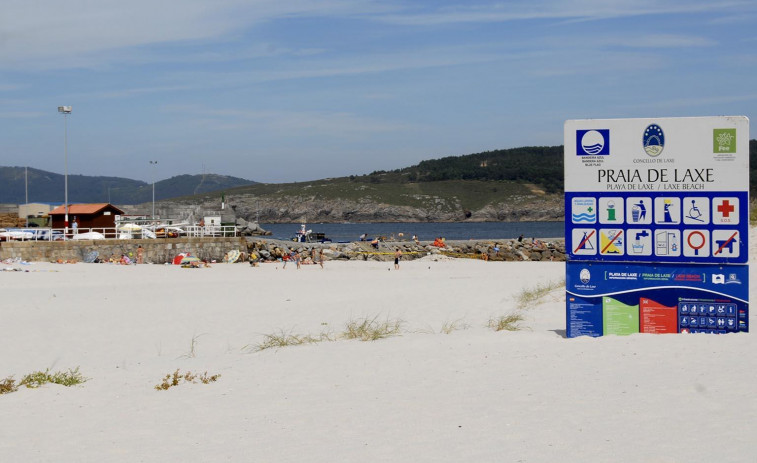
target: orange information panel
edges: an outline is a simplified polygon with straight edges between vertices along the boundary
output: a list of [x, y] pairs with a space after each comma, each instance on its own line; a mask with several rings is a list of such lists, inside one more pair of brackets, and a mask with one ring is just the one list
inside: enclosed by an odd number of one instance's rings
[[640, 326], [640, 332], [657, 334], [668, 333], [678, 333], [678, 319], [677, 306], [668, 307], [648, 298], [640, 298], [639, 310], [640, 312], [639, 322]]

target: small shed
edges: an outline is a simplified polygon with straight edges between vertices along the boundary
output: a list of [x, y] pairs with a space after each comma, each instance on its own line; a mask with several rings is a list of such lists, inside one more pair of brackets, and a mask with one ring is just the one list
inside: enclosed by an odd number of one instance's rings
[[[111, 236], [115, 234], [115, 223], [116, 215], [120, 215], [125, 212], [114, 205], [107, 203], [96, 203], [94, 204], [75, 204], [69, 205], [68, 211], [69, 221], [69, 228], [73, 228], [74, 221], [77, 221], [77, 229], [80, 231], [89, 231], [89, 229], [100, 232], [107, 228], [111, 229], [106, 236]], [[49, 214], [52, 218], [52, 222], [53, 228], [65, 228], [65, 207], [62, 205], [52, 210]]]
[[47, 217], [52, 207], [50, 204], [40, 203], [29, 203], [25, 204], [18, 205], [18, 216], [23, 219], [30, 218]]

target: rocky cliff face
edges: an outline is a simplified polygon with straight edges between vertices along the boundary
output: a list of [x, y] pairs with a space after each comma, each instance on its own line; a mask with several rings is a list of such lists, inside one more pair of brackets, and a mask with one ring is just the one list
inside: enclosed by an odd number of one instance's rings
[[442, 197], [432, 202], [433, 206], [425, 208], [384, 204], [365, 199], [354, 201], [340, 199], [328, 200], [305, 196], [287, 197], [283, 199], [274, 199], [241, 195], [235, 196], [230, 195], [226, 199], [238, 216], [250, 221], [258, 220], [263, 223], [287, 223], [310, 222], [335, 223], [346, 222], [453, 222], [472, 221], [476, 222], [499, 221], [564, 221], [564, 204], [561, 196], [528, 195], [512, 198], [507, 202], [487, 205], [477, 210], [465, 210], [459, 204], [446, 201]]

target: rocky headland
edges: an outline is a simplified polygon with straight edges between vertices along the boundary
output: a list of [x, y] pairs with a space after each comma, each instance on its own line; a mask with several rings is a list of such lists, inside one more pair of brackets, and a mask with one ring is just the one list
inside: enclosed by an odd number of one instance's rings
[[536, 194], [512, 197], [500, 202], [488, 204], [478, 209], [467, 209], [457, 201], [443, 198], [432, 198], [424, 203], [424, 207], [417, 207], [376, 202], [367, 197], [356, 200], [338, 199], [325, 199], [309, 196], [293, 196], [280, 198], [260, 197], [245, 195], [229, 195], [228, 200], [237, 217], [252, 221], [258, 220], [263, 223], [299, 223], [308, 222], [331, 223], [354, 222], [476, 222], [506, 221], [510, 222], [533, 221], [560, 221], [564, 219], [564, 202], [560, 195], [541, 195]]

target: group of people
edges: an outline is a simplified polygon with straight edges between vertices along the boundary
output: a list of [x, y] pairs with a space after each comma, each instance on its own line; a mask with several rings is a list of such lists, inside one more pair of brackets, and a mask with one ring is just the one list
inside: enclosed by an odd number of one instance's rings
[[114, 263], [122, 265], [144, 264], [144, 249], [140, 244], [136, 251], [136, 258], [131, 252], [127, 254], [123, 253], [119, 258], [117, 255], [112, 256], [108, 261], [111, 263]]
[[[297, 269], [300, 269], [303, 259], [302, 255], [299, 251], [294, 249], [290, 249], [288, 253], [284, 254], [282, 259], [284, 264], [283, 267], [285, 269], [288, 262], [293, 261], [295, 264]], [[313, 264], [318, 263], [322, 269], [324, 267], [324, 252], [322, 247], [317, 252], [315, 248], [311, 248], [309, 252], [311, 261]]]

